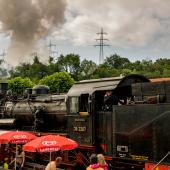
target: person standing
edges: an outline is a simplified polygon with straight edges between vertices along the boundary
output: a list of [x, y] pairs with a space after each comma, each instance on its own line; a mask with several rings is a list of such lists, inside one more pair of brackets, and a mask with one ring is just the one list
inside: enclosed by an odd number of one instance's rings
[[112, 110], [112, 105], [118, 105], [119, 101], [118, 97], [114, 94], [113, 95], [113, 91], [109, 90], [107, 91], [106, 92], [104, 96], [104, 102], [103, 100], [104, 106], [104, 110], [110, 110], [108, 111]]
[[46, 170], [56, 170], [57, 166], [59, 166], [61, 164], [62, 160], [62, 158], [60, 157], [58, 157], [54, 160], [56, 161], [52, 161], [48, 163], [45, 169]]
[[115, 105], [119, 105], [119, 104], [123, 105], [126, 104], [126, 99], [123, 99], [123, 101], [119, 99], [117, 95], [112, 92], [114, 91], [110, 90], [107, 90], [104, 96], [104, 98], [103, 102], [104, 106], [103, 109], [106, 110], [111, 111], [112, 110], [112, 106]]
[[97, 155], [99, 166], [100, 168], [101, 166], [104, 170], [108, 170], [108, 164], [106, 162], [103, 154], [99, 154]]
[[22, 149], [20, 145], [17, 146], [17, 151], [15, 156], [16, 156], [10, 163], [10, 165], [14, 164], [14, 168], [16, 165], [16, 170], [22, 170], [25, 162], [25, 154], [23, 150], [22, 152]]
[[8, 160], [8, 158], [5, 158], [4, 160], [3, 169], [9, 169]]
[[85, 169], [88, 170], [105, 170], [103, 168], [99, 167], [97, 156], [96, 154], [92, 154], [90, 158], [90, 165]]

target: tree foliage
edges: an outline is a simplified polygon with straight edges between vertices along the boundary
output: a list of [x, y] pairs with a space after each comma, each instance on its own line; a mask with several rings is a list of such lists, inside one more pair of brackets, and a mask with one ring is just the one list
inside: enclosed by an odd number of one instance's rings
[[8, 80], [9, 88], [9, 89], [13, 90], [11, 91], [13, 92], [20, 95], [23, 94], [24, 90], [27, 88], [32, 88], [34, 84], [33, 83], [29, 78], [15, 77], [15, 78]]
[[33, 63], [32, 64], [28, 63], [20, 63], [22, 64], [18, 66], [10, 71], [11, 77], [17, 77], [19, 76], [24, 78], [25, 77], [29, 77], [32, 81], [37, 82], [38, 82], [38, 80], [42, 78], [47, 75], [48, 75], [48, 69], [47, 65], [44, 64], [40, 62], [38, 57], [36, 55], [33, 60]]
[[64, 71], [70, 73], [71, 76], [76, 80], [78, 80], [78, 77], [80, 69], [80, 56], [78, 55], [73, 54], [69, 54], [65, 56], [61, 55], [58, 59], [57, 64], [58, 62], [59, 69], [60, 71]]
[[49, 76], [47, 76], [40, 80], [39, 84], [41, 84], [46, 85], [50, 87], [50, 92], [53, 93], [66, 93], [69, 89], [74, 83], [74, 79], [70, 77], [72, 76], [68, 75], [70, 74], [66, 72], [58, 72], [60, 73], [55, 73]]
[[126, 68], [126, 66], [131, 62], [126, 58], [118, 56], [120, 55], [115, 54], [111, 56], [106, 58], [104, 64], [105, 66], [109, 68], [120, 69]]
[[[144, 60], [131, 62], [128, 58], [122, 57], [116, 54], [111, 55], [111, 56], [106, 58], [103, 64], [98, 65], [92, 61], [86, 59], [82, 61], [80, 60], [80, 56], [75, 54], [69, 54], [65, 55], [60, 55], [56, 61], [53, 57], [49, 57], [49, 62], [45, 64], [41, 62], [37, 56], [35, 56], [32, 63], [23, 63], [14, 68], [10, 72], [11, 78], [20, 77], [24, 78], [27, 77], [36, 84], [39, 82], [44, 83], [52, 87], [52, 92], [65, 92], [71, 86], [64, 84], [64, 87], [63, 87], [57, 83], [58, 79], [63, 79], [58, 77], [61, 74], [65, 74], [60, 77], [65, 77], [66, 72], [69, 76], [69, 79], [72, 78], [76, 81], [87, 79], [111, 77], [123, 75], [134, 74], [141, 74], [149, 78], [164, 77], [169, 77], [170, 69], [170, 59], [164, 58], [159, 59], [154, 62], [151, 60]], [[73, 80], [70, 82], [72, 83], [68, 82], [68, 84], [72, 84]], [[0, 61], [0, 65], [3, 63]], [[59, 73], [63, 71], [65, 73]], [[66, 81], [68, 80], [64, 79]]]
[[0, 74], [1, 78], [7, 77], [8, 75], [7, 69], [5, 68], [4, 63], [5, 63], [3, 59], [0, 59]]
[[94, 73], [97, 68], [96, 62], [95, 64], [93, 61], [90, 61], [85, 59], [81, 62], [80, 66], [80, 70], [79, 68], [80, 72], [79, 78], [80, 80], [87, 79], [91, 79]]

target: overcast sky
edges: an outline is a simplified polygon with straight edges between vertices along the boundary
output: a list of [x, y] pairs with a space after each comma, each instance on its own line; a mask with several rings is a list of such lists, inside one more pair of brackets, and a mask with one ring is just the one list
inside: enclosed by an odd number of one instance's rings
[[98, 43], [94, 40], [100, 37], [95, 33], [100, 32], [101, 28], [108, 34], [103, 37], [109, 40], [105, 42], [111, 46], [104, 48], [105, 57], [115, 53], [128, 58], [132, 61], [146, 59], [150, 59], [155, 60], [162, 57], [170, 58], [170, 0], [109, 0], [105, 1], [101, 0], [21, 0], [0, 0], [0, 26], [1, 30], [0, 39], [0, 53], [6, 48], [7, 54], [4, 58], [11, 64], [16, 64], [27, 59], [28, 61], [31, 53], [37, 51], [42, 57], [47, 56], [48, 52], [47, 46], [50, 41], [57, 46], [51, 48], [58, 53], [54, 53], [56, 57], [62, 54], [74, 53], [80, 55], [82, 60], [85, 58], [92, 61], [99, 62], [99, 48], [93, 46]]

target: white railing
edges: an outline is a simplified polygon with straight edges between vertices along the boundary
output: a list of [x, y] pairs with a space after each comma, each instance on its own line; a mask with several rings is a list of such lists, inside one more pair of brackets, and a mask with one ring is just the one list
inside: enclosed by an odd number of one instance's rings
[[158, 163], [150, 170], [154, 170], [166, 157], [170, 154], [170, 150]]

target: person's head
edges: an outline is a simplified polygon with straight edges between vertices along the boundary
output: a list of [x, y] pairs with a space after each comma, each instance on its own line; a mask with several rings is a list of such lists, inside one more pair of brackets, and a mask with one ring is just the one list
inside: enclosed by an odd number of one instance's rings
[[114, 93], [113, 92], [112, 90], [107, 90], [105, 94], [105, 95], [110, 96]]
[[57, 157], [55, 161], [57, 166], [59, 166], [60, 165], [62, 161], [62, 157]]
[[99, 154], [97, 155], [98, 163], [101, 164], [105, 164], [106, 162], [105, 163], [105, 159], [103, 155], [104, 154]]
[[98, 163], [97, 156], [96, 154], [92, 154], [90, 157], [90, 164], [94, 164]]
[[4, 162], [8, 162], [8, 158], [6, 158], [5, 157]]
[[19, 154], [22, 152], [22, 147], [19, 145], [17, 145], [17, 150]]

